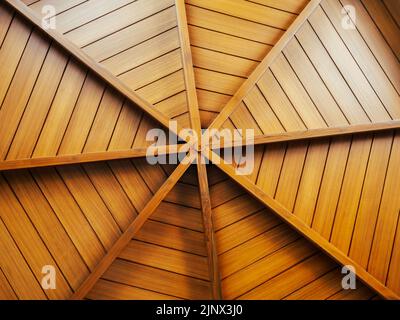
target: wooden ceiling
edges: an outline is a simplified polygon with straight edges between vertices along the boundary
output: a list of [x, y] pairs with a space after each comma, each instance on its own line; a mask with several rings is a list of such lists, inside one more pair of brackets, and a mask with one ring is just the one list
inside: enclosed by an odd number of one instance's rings
[[[0, 205], [0, 299], [368, 299], [400, 297], [400, 130], [400, 3], [396, 0], [186, 0], [72, 0], [6, 0], [0, 4]], [[200, 133], [201, 128], [255, 129], [254, 171], [248, 176], [236, 175], [235, 166], [222, 161], [209, 144], [201, 147], [214, 165], [197, 163], [199, 145], [178, 165], [150, 165], [146, 160], [148, 129], [160, 128], [166, 132], [169, 119], [177, 120], [180, 128], [191, 128]], [[342, 265], [354, 265], [358, 279], [356, 291], [342, 289]], [[42, 289], [42, 266], [55, 266], [57, 290]], [[56, 30], [42, 28], [42, 7], [49, 4], [56, 9]], [[341, 26], [343, 19], [352, 19], [341, 10], [350, 4], [356, 11], [355, 29], [347, 30]], [[164, 153], [176, 153], [165, 147]]]

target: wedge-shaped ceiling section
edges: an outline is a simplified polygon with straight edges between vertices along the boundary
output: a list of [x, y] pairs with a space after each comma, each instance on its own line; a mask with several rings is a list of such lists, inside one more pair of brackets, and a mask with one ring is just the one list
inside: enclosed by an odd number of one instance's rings
[[50, 5], [54, 7], [56, 16], [49, 19], [54, 19], [56, 26], [56, 31], [64, 35], [69, 40], [126, 84], [130, 89], [134, 90], [142, 97], [152, 104], [166, 116], [178, 120], [181, 126], [186, 127], [190, 126], [185, 82], [182, 59], [181, 46], [176, 10], [174, 0], [119, 0], [61, 1], [47, 0], [35, 1], [25, 0], [24, 2], [41, 17], [44, 6]]
[[399, 197], [395, 195], [400, 186], [399, 181], [400, 133], [392, 132], [364, 135], [303, 143], [293, 143], [262, 148], [257, 151], [257, 157], [264, 160], [259, 162], [259, 171], [256, 183], [266, 193], [277, 200], [290, 211], [365, 269], [383, 284], [400, 295], [399, 279], [400, 274], [398, 266], [400, 262], [398, 254], [400, 245], [398, 232], [400, 205]]
[[262, 204], [253, 198], [226, 176], [213, 167], [209, 170], [211, 199], [213, 210], [214, 222], [223, 298], [230, 299], [369, 299], [376, 295], [361, 283], [357, 283], [357, 290], [344, 290], [341, 285], [343, 276], [338, 265], [304, 238], [291, 229]]
[[[205, 241], [196, 167], [192, 166], [186, 172], [135, 236], [94, 286], [87, 296], [88, 299], [211, 299], [211, 294], [207, 257], [206, 243]], [[169, 173], [169, 167], [163, 168]]]
[[[6, 5], [2, 4], [0, 8], [1, 19], [0, 30], [0, 60], [2, 61], [0, 91], [0, 160], [10, 160], [84, 154], [88, 153], [143, 148], [152, 143], [146, 141], [146, 134], [150, 128], [162, 128], [162, 126], [103, 82], [89, 70], [77, 62], [56, 44], [18, 15], [14, 15]], [[159, 108], [169, 108], [164, 102], [160, 102]]]
[[290, 1], [260, 0], [255, 1], [231, 0], [216, 1], [202, 0], [186, 0], [186, 8], [197, 90], [202, 126], [206, 128], [265, 56], [284, 33], [308, 2], [308, 0]]
[[[220, 123], [223, 127], [250, 128], [255, 130], [256, 135], [269, 134], [348, 125], [389, 121], [400, 117], [400, 70], [398, 46], [397, 40], [400, 36], [400, 30], [382, 1], [338, 0], [323, 0], [312, 8], [307, 19], [299, 25], [293, 37], [289, 37], [283, 48], [268, 55], [256, 71], [257, 75], [247, 82], [245, 88], [229, 106], [226, 115], [230, 117], [223, 123], [226, 118], [222, 117]], [[355, 27], [351, 29], [353, 17], [342, 13], [346, 4], [354, 7], [356, 16]], [[382, 17], [388, 17], [384, 22]]]
[[[317, 242], [327, 249], [327, 244], [335, 246], [326, 250], [332, 254], [337, 249], [349, 264], [354, 263], [359, 270], [363, 269], [366, 277], [372, 276], [377, 285], [390, 289], [394, 294], [400, 295], [399, 279], [400, 247], [399, 227], [400, 221], [400, 202], [397, 193], [400, 187], [400, 171], [398, 163], [400, 155], [400, 133], [398, 130], [376, 133], [367, 133], [350, 136], [294, 142], [256, 146], [254, 156], [254, 172], [243, 179], [256, 185], [254, 188], [247, 186], [258, 194], [270, 204], [275, 200], [281, 207], [278, 212], [287, 219], [294, 221], [294, 225], [310, 236], [313, 231], [321, 237]], [[242, 182], [243, 178], [233, 177]]]
[[[168, 173], [159, 166], [148, 165], [143, 159], [132, 160], [104, 162], [100, 164], [16, 171], [11, 171], [0, 175], [0, 201], [2, 205], [0, 216], [0, 297], [14, 299], [69, 299], [129, 225], [167, 178]], [[57, 290], [43, 290], [40, 284], [43, 276], [42, 267], [48, 265], [55, 266]], [[174, 221], [174, 213], [158, 220], [169, 219]], [[183, 218], [178, 215], [178, 221]], [[153, 222], [159, 227], [160, 223]]]

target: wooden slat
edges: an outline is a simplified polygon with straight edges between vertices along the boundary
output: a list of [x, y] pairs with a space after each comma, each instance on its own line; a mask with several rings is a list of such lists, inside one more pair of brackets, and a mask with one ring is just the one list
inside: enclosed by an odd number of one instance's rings
[[107, 253], [96, 267], [72, 297], [72, 299], [82, 299], [87, 295], [98, 280], [126, 246], [132, 238], [141, 228], [146, 221], [173, 187], [182, 175], [183, 175], [194, 159], [193, 155], [189, 155], [185, 159], [165, 182], [163, 185], [154, 196], [146, 205], [137, 217], [122, 234], [121, 236]]
[[16, 300], [18, 299], [14, 291], [1, 269], [0, 267], [0, 299], [4, 301], [5, 300]]
[[244, 218], [216, 232], [218, 247], [218, 253], [222, 254], [234, 248], [242, 243], [247, 241], [254, 237], [266, 232], [271, 229], [277, 226], [281, 222], [273, 215], [268, 215], [268, 210], [263, 210]]
[[400, 59], [400, 45], [397, 40], [400, 34], [400, 29], [399, 22], [396, 23], [390, 13], [387, 9], [382, 1], [366, 0], [361, 0], [363, 4], [373, 19], [385, 38], [388, 43], [391, 47], [398, 59]]
[[[24, 52], [27, 43], [31, 34], [31, 27], [24, 22], [20, 17], [15, 17], [9, 27], [7, 35], [2, 44], [0, 54], [0, 58], [6, 68], [0, 68], [0, 75], [2, 80], [0, 83], [0, 100], [3, 104], [3, 101], [7, 92], [15, 71], [19, 63], [21, 57]], [[19, 38], [19, 41], [15, 42], [15, 38]]]
[[[353, 5], [357, 13], [357, 28], [360, 33], [367, 44], [392, 83], [398, 92], [400, 92], [400, 74], [396, 71], [399, 67], [399, 61], [388, 44], [366, 9], [363, 5], [360, 0], [340, 0], [342, 5]], [[396, 12], [400, 13], [400, 7], [396, 0], [384, 0], [385, 5], [390, 8], [389, 10], [391, 14], [396, 14]], [[398, 20], [400, 22], [400, 15]]]
[[177, 250], [175, 250], [136, 240], [132, 240], [130, 243], [120, 255], [119, 258], [125, 260], [142, 264], [152, 267], [158, 268], [169, 271], [179, 273], [183, 275], [189, 276], [202, 279], [208, 281], [209, 277], [206, 258], [196, 255]]
[[[396, 132], [393, 143], [391, 157], [389, 162], [386, 181], [382, 196], [378, 218], [376, 222], [375, 230], [368, 265], [368, 270], [378, 279], [385, 282], [390, 264], [392, 251], [395, 239], [395, 235], [399, 217], [400, 199], [396, 194], [399, 187], [399, 180], [400, 172], [398, 162], [400, 151], [400, 134]], [[398, 275], [398, 270], [396, 272]]]
[[151, 16], [128, 27], [116, 33], [113, 33], [102, 39], [101, 39], [81, 49], [97, 61], [102, 61], [126, 49], [134, 46], [140, 43], [172, 28], [176, 26], [176, 17], [174, 8], [170, 8], [155, 15]]
[[1, 193], [0, 200], [3, 205], [0, 217], [25, 259], [27, 263], [30, 267], [38, 282], [40, 282], [42, 277], [42, 267], [46, 265], [51, 265], [55, 267], [56, 275], [57, 290], [53, 290], [45, 291], [46, 296], [50, 299], [66, 299], [72, 292], [65, 278], [45, 245], [34, 227], [25, 213], [23, 208], [18, 201], [4, 178], [0, 176], [0, 185]]
[[[81, 256], [67, 232], [68, 228], [64, 228], [62, 222], [60, 221], [31, 175], [28, 171], [13, 171], [4, 175], [13, 191], [21, 204], [30, 220], [40, 235], [52, 255], [62, 271], [73, 290], [77, 289], [80, 284], [88, 274], [89, 270]], [[70, 215], [70, 212], [65, 213]]]
[[326, 15], [322, 8], [323, 7], [318, 7], [310, 17], [309, 21], [315, 32], [335, 63], [337, 67], [361, 104], [368, 116], [371, 122], [386, 121], [391, 119], [388, 113], [360, 68], [359, 67], [356, 60], [351, 54]]
[[386, 172], [393, 142], [392, 133], [380, 134], [375, 136], [371, 149], [371, 153], [366, 174], [361, 198], [353, 233], [351, 246], [349, 252], [349, 256], [361, 264], [366, 267], [368, 263], [369, 255], [373, 238], [374, 229], [378, 214], [382, 192], [384, 187]]
[[76, 28], [88, 22], [88, 21], [95, 20], [111, 11], [117, 10], [125, 5], [129, 4], [133, 0], [116, 0], [112, 2], [104, 0], [100, 0], [96, 1], [86, 1], [80, 5], [73, 8], [63, 13], [57, 18], [58, 22], [57, 24], [60, 32], [64, 33]]
[[36, 182], [52, 209], [63, 226], [83, 259], [90, 270], [94, 268], [104, 254], [105, 250], [87, 219], [81, 210], [60, 176], [55, 169], [46, 168], [44, 169], [37, 169], [33, 170], [33, 176]]
[[[173, 0], [149, 0], [145, 2], [141, 1], [123, 0], [117, 0], [110, 4], [106, 1], [100, 0], [87, 4], [88, 13], [99, 15], [98, 18], [93, 20], [85, 14], [84, 9], [80, 6], [57, 17], [57, 29], [63, 33], [67, 39], [69, 39], [80, 47], [84, 47], [108, 36], [145, 19], [173, 5]], [[63, 22], [70, 25], [73, 19], [79, 19], [86, 20], [79, 27], [67, 32], [63, 32]], [[110, 7], [118, 6], [118, 1], [122, 4], [116, 11]], [[100, 9], [105, 14], [99, 14]], [[93, 5], [98, 6], [96, 11]]]
[[207, 256], [207, 251], [203, 232], [199, 232], [155, 221], [147, 221], [136, 235], [135, 239], [165, 247], [178, 250], [185, 252], [194, 254], [205, 257]]
[[265, 282], [242, 296], [241, 299], [258, 299], [275, 300], [284, 298], [287, 295], [300, 288], [311, 281], [316, 279], [333, 268], [335, 264], [331, 259], [327, 259], [324, 255], [320, 253], [311, 257], [280, 274], [276, 277], [270, 280]]
[[303, 10], [305, 5], [308, 1], [288, 0], [283, 1], [277, 0], [251, 0], [251, 2], [253, 2], [261, 4], [266, 6], [271, 7], [296, 14], [298, 14]]
[[[339, 1], [326, 1], [322, 3], [322, 7], [349, 50], [367, 79], [371, 85], [387, 111], [393, 119], [398, 119], [400, 116], [400, 97], [394, 86], [392, 84], [374, 55], [361, 35], [357, 32], [347, 32], [342, 28], [341, 23], [343, 16], [341, 13], [342, 7]], [[396, 68], [400, 67], [398, 64]]]
[[189, 277], [159, 269], [146, 266], [118, 259], [110, 267], [104, 275], [104, 279], [113, 281], [161, 293], [183, 299], [204, 300], [210, 299], [210, 293], [209, 282], [199, 279]]
[[336, 210], [335, 218], [330, 239], [330, 242], [335, 245], [338, 249], [347, 254], [349, 248], [360, 198], [363, 186], [372, 144], [372, 137], [369, 135], [361, 137], [353, 138], [352, 146], [349, 154], [345, 174], [341, 188], [341, 192]]
[[102, 279], [100, 279], [89, 293], [86, 299], [101, 300], [133, 300], [131, 299], [140, 300], [179, 300], [178, 298], [148, 290], [143, 289], [132, 286], [122, 284]]
[[214, 11], [220, 12], [232, 16], [237, 16], [243, 19], [253, 21], [280, 29], [287, 29], [293, 20], [295, 15], [268, 7], [258, 6], [253, 3], [242, 1], [238, 3], [234, 0], [221, 0], [217, 2], [213, 2], [197, 0], [187, 0], [188, 4], [194, 5]]
[[0, 48], [3, 43], [3, 41], [8, 31], [13, 18], [14, 14], [12, 10], [6, 7], [2, 6], [0, 10]]
[[[27, 158], [31, 157], [45, 120], [50, 108], [67, 63], [67, 58], [63, 52], [56, 46], [51, 46], [40, 72], [35, 85], [25, 109], [24, 113], [7, 155], [7, 160], [13, 160]], [[51, 83], [48, 79], [52, 79]]]
[[265, 257], [231, 275], [222, 282], [223, 286], [223, 294], [226, 299], [235, 299], [240, 298], [249, 291], [276, 276], [284, 270], [292, 267], [300, 261], [314, 254], [316, 250], [313, 246], [304, 239], [300, 239]]
[[27, 44], [24, 52], [12, 80], [2, 104], [0, 115], [0, 120], [1, 124], [0, 131], [0, 159], [5, 159], [23, 113], [44, 61], [49, 47], [49, 42], [42, 37], [37, 31], [34, 31], [31, 36]]
[[22, 300], [34, 299], [39, 300], [46, 300], [46, 295], [28, 265], [11, 236], [2, 220], [0, 220], [0, 248], [2, 253], [2, 257], [0, 261], [0, 266], [2, 271], [10, 283], [17, 297]]

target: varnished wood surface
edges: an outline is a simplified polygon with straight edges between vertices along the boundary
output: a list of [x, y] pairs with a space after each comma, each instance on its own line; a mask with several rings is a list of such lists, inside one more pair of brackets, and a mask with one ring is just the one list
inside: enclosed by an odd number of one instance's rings
[[[217, 249], [219, 257], [223, 297], [227, 299], [295, 299], [299, 297], [303, 299], [327, 299], [336, 294], [339, 296], [344, 291], [338, 280], [342, 278], [339, 268], [332, 260], [307, 243], [305, 239], [283, 223], [259, 202], [255, 200], [226, 176], [222, 174], [222, 179], [210, 185], [211, 200], [213, 204], [214, 222], [216, 231]], [[353, 291], [353, 295], [360, 293], [359, 299], [368, 299], [374, 295], [369, 289], [365, 289], [365, 294], [362, 284], [358, 283], [358, 289]], [[220, 188], [234, 190], [228, 197], [221, 195]], [[215, 175], [217, 168], [209, 171], [209, 175]], [[313, 292], [311, 288], [321, 287]]]
[[[399, 61], [393, 53], [393, 46], [377, 28], [373, 16], [368, 16], [366, 9], [360, 1], [348, 1], [344, 4], [352, 4], [360, 13], [361, 17], [355, 30], [345, 31], [341, 24], [343, 3], [332, 0], [310, 3], [291, 27], [291, 31], [285, 34], [229, 102], [211, 127], [221, 127], [229, 123], [240, 129], [254, 129], [257, 134], [269, 134], [292, 131], [385, 121], [400, 118], [400, 103], [398, 73], [392, 70], [399, 70]], [[386, 62], [379, 63], [380, 59]]]
[[[29, 8], [20, 7], [27, 20], [4, 4], [0, 6], [0, 89], [0, 145], [1, 165], [9, 171], [0, 174], [1, 216], [0, 299], [210, 299], [376, 299], [369, 286], [384, 297], [399, 299], [399, 205], [396, 194], [398, 187], [398, 116], [399, 112], [398, 7], [393, 1], [329, 0], [317, 1], [231, 0], [145, 1], [118, 0], [26, 1]], [[147, 131], [160, 125], [136, 105], [151, 106], [152, 116], [165, 125], [168, 119], [177, 119], [181, 126], [191, 127], [197, 132], [218, 117], [215, 125], [227, 128], [252, 128], [256, 130], [255, 169], [247, 178], [236, 175], [232, 166], [218, 165], [243, 187], [252, 197], [213, 166], [197, 166], [150, 165], [142, 157], [148, 144], [145, 140]], [[325, 254], [344, 264], [354, 264], [361, 280], [356, 291], [342, 290], [340, 267]], [[56, 6], [57, 30], [43, 33], [38, 18], [45, 3]], [[55, 292], [41, 289], [41, 267], [45, 264], [55, 265], [59, 287]], [[343, 5], [353, 5], [358, 12], [356, 30], [344, 31], [341, 24]], [[254, 196], [273, 210], [266, 209]]]

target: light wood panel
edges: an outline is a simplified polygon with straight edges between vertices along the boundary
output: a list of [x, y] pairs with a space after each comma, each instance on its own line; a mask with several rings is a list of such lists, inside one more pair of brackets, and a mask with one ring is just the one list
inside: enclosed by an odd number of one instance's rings
[[[183, 68], [182, 57], [180, 50], [181, 45], [177, 27], [177, 19], [174, 0], [170, 0], [154, 1], [156, 0], [145, 1], [119, 0], [113, 3], [102, 1], [80, 1], [72, 5], [66, 3], [70, 1], [60, 1], [55, 5], [56, 13], [56, 32], [62, 34], [66, 40], [74, 44], [90, 57], [127, 85], [130, 90], [139, 90], [140, 96], [158, 107], [158, 103], [168, 100], [170, 110], [161, 108], [158, 110], [169, 118], [176, 118], [182, 125], [186, 125], [186, 118], [181, 115], [188, 112], [188, 104], [186, 100], [183, 110], [176, 108], [170, 98], [185, 91], [185, 85], [176, 93], [173, 88], [166, 87], [163, 79]], [[47, 1], [39, 1], [29, 6], [37, 15], [41, 15], [41, 11], [44, 5], [48, 5]], [[159, 92], [163, 95], [154, 100], [151, 95], [152, 91]], [[178, 73], [176, 81], [184, 82], [183, 74]]]
[[398, 132], [389, 131], [375, 134], [362, 134], [351, 137], [340, 137], [327, 140], [319, 140], [258, 147], [255, 151], [263, 154], [260, 166], [255, 168], [260, 172], [251, 176], [257, 176], [256, 185], [312, 229], [316, 231], [342, 252], [379, 281], [393, 291], [397, 290], [397, 286], [386, 281], [390, 269], [393, 277], [397, 277], [394, 268], [390, 267], [391, 256], [395, 241], [399, 209], [396, 197], [389, 198], [394, 187], [397, 173], [393, 163], [397, 157]]
[[[199, 101], [202, 126], [207, 127], [223, 108], [227, 101], [236, 91], [265, 56], [304, 7], [308, 1], [300, 1], [296, 4], [285, 1], [280, 4], [268, 5], [245, 1], [223, 1], [214, 3], [204, 0], [195, 1], [187, 0], [186, 7], [190, 37]], [[215, 86], [216, 83], [224, 83], [224, 85]]]
[[[236, 181], [255, 197], [265, 204], [282, 219], [320, 247], [324, 251], [344, 265], [353, 265], [357, 271], [357, 276], [374, 289], [382, 296], [389, 299], [398, 299], [398, 294], [390, 288], [386, 286], [386, 283], [379, 279], [379, 278], [357, 262], [349, 257], [347, 253], [337, 248], [333, 243], [326, 239], [318, 232], [311, 227], [304, 221], [295, 215], [272, 195], [269, 195], [258, 186], [253, 184], [253, 181], [246, 177], [237, 175], [234, 167], [226, 163], [216, 154], [210, 151], [209, 157], [213, 162], [233, 179]], [[297, 194], [293, 192], [287, 196], [283, 193], [283, 199], [287, 205], [293, 204], [293, 198]], [[300, 153], [294, 153], [294, 157], [300, 159], [304, 159], [304, 150], [308, 149], [306, 145], [298, 149]], [[295, 160], [296, 168], [301, 168]], [[283, 156], [284, 163], [288, 163]], [[385, 245], [392, 245], [385, 241]], [[280, 184], [280, 179], [276, 181]], [[295, 171], [295, 175], [299, 174]]]
[[[216, 236], [222, 282], [223, 298], [228, 299], [283, 299], [302, 294], [300, 299], [325, 299], [342, 291], [341, 282], [343, 276], [338, 269], [337, 264], [313, 247], [303, 238], [291, 229], [283, 224], [268, 210], [264, 209], [263, 205], [242, 191], [242, 195], [213, 208], [217, 232]], [[210, 189], [211, 199], [218, 196], [218, 190], [213, 185]], [[315, 286], [323, 286], [325, 291], [313, 292], [307, 288]], [[330, 273], [335, 273], [334, 281], [325, 280], [324, 276]], [[368, 294], [363, 299], [368, 299], [375, 294], [367, 289]], [[227, 184], [235, 184], [228, 180]], [[363, 290], [359, 287], [355, 292]], [[223, 217], [219, 216], [223, 213]]]
[[[2, 77], [0, 92], [2, 101], [0, 110], [1, 132], [1, 160], [12, 162], [4, 162], [4, 168], [28, 167], [79, 162], [80, 155], [90, 158], [94, 156], [93, 152], [104, 152], [105, 158], [99, 160], [114, 159], [107, 156], [107, 151], [125, 150], [144, 157], [144, 148], [154, 142], [146, 142], [147, 129], [160, 127], [139, 109], [106, 84], [81, 64], [73, 59], [67, 52], [36, 29], [32, 29], [31, 24], [20, 18], [18, 14], [7, 24], [6, 16], [10, 14], [8, 7], [2, 4], [0, 11], [5, 17], [3, 28], [9, 28], [4, 34], [4, 42], [0, 49], [0, 54], [5, 64], [1, 69]], [[162, 101], [162, 108], [167, 111], [169, 107]], [[171, 98], [169, 101], [175, 105], [177, 99]], [[58, 160], [49, 158], [59, 156]], [[96, 156], [89, 161], [96, 161]], [[27, 159], [36, 159], [31, 162]]]
[[[51, 168], [8, 172], [0, 176], [2, 203], [7, 205], [2, 209], [1, 222], [5, 226], [2, 243], [8, 247], [4, 249], [0, 261], [1, 268], [16, 297], [20, 299], [68, 299], [79, 287], [110, 247], [134, 219], [137, 213], [136, 207], [141, 208], [146, 204], [146, 197], [137, 198], [131, 203], [129, 185], [123, 183], [123, 179], [112, 171], [114, 164], [105, 162], [100, 164], [89, 164], [85, 166], [68, 166], [57, 169]], [[152, 185], [161, 185], [167, 178], [162, 169], [138, 161], [137, 165], [146, 175], [147, 182]], [[57, 290], [42, 290], [40, 285], [43, 276], [41, 268], [46, 265], [55, 266]], [[136, 183], [145, 184], [145, 180], [135, 169], [135, 162], [130, 162], [132, 175], [136, 175]], [[160, 170], [163, 174], [153, 174]], [[146, 191], [151, 195], [151, 190]]]
[[[171, 299], [211, 299], [211, 287], [205, 235], [203, 231], [203, 220], [201, 210], [182, 206], [180, 198], [167, 197], [121, 253], [88, 295], [89, 299], [101, 299], [105, 297], [97, 287], [101, 285], [107, 288], [112, 286], [112, 291], [107, 289], [107, 298], [118, 299], [122, 296], [126, 299], [143, 299], [142, 295], [150, 297], [165, 297]], [[199, 197], [199, 188], [195, 166], [193, 165], [181, 178], [181, 185], [190, 182], [190, 186], [194, 188]], [[180, 192], [174, 190], [180, 188], [178, 183], [170, 192]]]
[[[251, 74], [227, 105], [222, 114], [214, 121], [213, 126], [224, 126], [224, 122], [232, 122], [236, 127], [263, 130], [263, 134], [330, 127], [393, 120], [399, 117], [399, 108], [398, 73], [392, 70], [399, 70], [399, 61], [393, 57], [391, 44], [385, 41], [384, 35], [376, 30], [375, 21], [365, 13], [364, 4], [357, 0], [352, 1], [324, 0], [310, 3], [293, 25], [291, 32], [287, 32], [274, 49]], [[347, 4], [354, 4], [361, 12], [361, 23], [353, 31], [344, 30], [342, 26], [342, 7]], [[393, 32], [397, 32], [395, 27], [389, 21], [384, 27]], [[375, 9], [380, 5], [371, 5]]]

